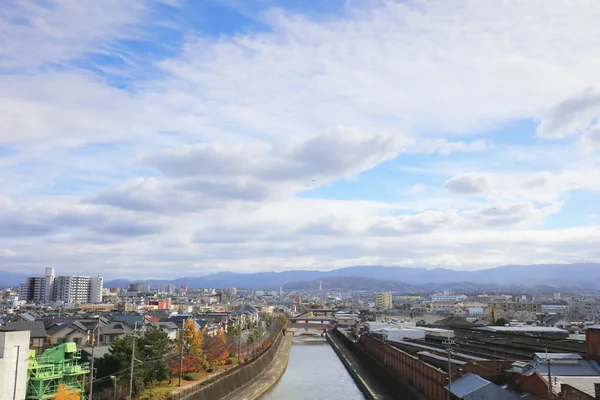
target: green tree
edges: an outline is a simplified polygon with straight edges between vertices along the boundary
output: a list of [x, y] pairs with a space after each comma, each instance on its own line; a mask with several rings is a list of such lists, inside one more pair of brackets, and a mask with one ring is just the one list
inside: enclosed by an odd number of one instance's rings
[[140, 366], [143, 372], [143, 379], [145, 383], [157, 381], [163, 381], [169, 379], [169, 369], [165, 357], [169, 351], [169, 341], [167, 333], [158, 327], [153, 325], [146, 329], [145, 333], [137, 342], [136, 350], [139, 350], [139, 359], [145, 363]]
[[235, 338], [241, 334], [241, 330], [236, 326], [233, 326], [229, 327], [227, 332], [227, 336]]
[[280, 325], [280, 328], [284, 329], [287, 328], [289, 321], [287, 314], [283, 313], [280, 313], [278, 316], [278, 321]]
[[263, 319], [265, 322], [267, 329], [270, 329], [271, 325], [272, 327], [273, 319], [273, 315], [270, 313], [269, 313], [265, 315]]
[[[170, 350], [168, 335], [156, 326], [149, 326], [143, 335], [135, 340], [135, 358], [140, 361], [135, 363], [134, 372], [134, 390], [137, 392], [147, 384], [156, 381], [163, 381], [169, 379], [170, 374], [166, 361], [167, 356]], [[131, 360], [133, 336], [127, 336], [123, 338], [118, 339], [112, 343], [108, 354], [98, 360], [96, 364], [98, 376], [108, 376], [114, 374], [118, 371], [126, 370], [131, 367]]]

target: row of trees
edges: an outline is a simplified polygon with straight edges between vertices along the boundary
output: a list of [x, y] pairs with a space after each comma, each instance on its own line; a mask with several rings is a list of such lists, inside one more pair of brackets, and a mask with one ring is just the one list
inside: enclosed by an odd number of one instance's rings
[[[96, 361], [98, 389], [104, 386], [108, 388], [111, 384], [110, 376], [116, 376], [118, 380], [127, 381], [122, 387], [129, 384], [132, 348], [135, 342], [134, 392], [139, 393], [150, 384], [154, 382], [168, 381], [172, 382], [173, 378], [178, 376], [181, 368], [183, 374], [188, 377], [193, 377], [202, 371], [215, 371], [219, 365], [237, 362], [242, 332], [238, 327], [229, 327], [227, 334], [222, 331], [213, 336], [205, 335], [192, 318], [184, 321], [183, 342], [180, 334], [173, 347], [170, 343], [167, 334], [156, 326], [149, 326], [142, 335], [135, 339], [131, 336], [126, 336], [113, 342], [108, 354]], [[259, 342], [264, 333], [263, 328], [255, 328], [249, 335], [247, 339], [247, 345], [253, 346]], [[268, 327], [277, 328], [288, 324], [285, 317], [276, 317], [269, 316], [266, 321]], [[183, 364], [180, 363], [183, 345]]]

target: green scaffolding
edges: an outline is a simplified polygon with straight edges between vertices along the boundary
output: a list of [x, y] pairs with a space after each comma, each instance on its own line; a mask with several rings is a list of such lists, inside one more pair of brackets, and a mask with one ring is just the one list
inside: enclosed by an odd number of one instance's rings
[[68, 390], [77, 390], [82, 400], [87, 400], [84, 389], [85, 383], [85, 376], [91, 372], [87, 363], [80, 363], [81, 353], [77, 349], [75, 343], [64, 343], [52, 348], [45, 350], [41, 356], [37, 357], [34, 350], [30, 350], [28, 364], [28, 378], [26, 400], [42, 400], [53, 399], [58, 389], [59, 383], [62, 383]]

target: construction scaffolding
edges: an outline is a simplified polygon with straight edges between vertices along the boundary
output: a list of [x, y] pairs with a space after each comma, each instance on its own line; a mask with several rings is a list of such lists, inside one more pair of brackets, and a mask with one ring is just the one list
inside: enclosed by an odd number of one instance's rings
[[69, 390], [76, 390], [80, 396], [82, 400], [86, 400], [85, 389], [85, 377], [90, 371], [88, 363], [81, 363], [81, 352], [78, 351], [75, 343], [64, 343], [52, 348], [45, 350], [41, 356], [36, 358], [35, 351], [30, 350], [29, 354], [28, 367], [27, 400], [42, 400], [53, 399], [58, 389], [59, 382]]

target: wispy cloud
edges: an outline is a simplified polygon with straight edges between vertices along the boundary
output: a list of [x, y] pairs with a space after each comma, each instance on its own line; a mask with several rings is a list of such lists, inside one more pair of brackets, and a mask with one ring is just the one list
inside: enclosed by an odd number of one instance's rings
[[[41, 267], [50, 260], [65, 269], [104, 264], [109, 274], [131, 276], [162, 271], [167, 264], [186, 271], [258, 268], [327, 267], [368, 263], [488, 266], [501, 263], [546, 260], [600, 259], [594, 206], [568, 207], [570, 201], [582, 205], [582, 195], [600, 191], [599, 128], [600, 4], [586, 0], [565, 8], [563, 1], [389, 1], [325, 2], [317, 8], [274, 0], [220, 3], [257, 24], [242, 28], [228, 24], [214, 3], [166, 0], [84, 2], [73, 0], [9, 0], [0, 6], [0, 87], [0, 169], [0, 234], [4, 238], [0, 257], [10, 269]], [[197, 22], [201, 20], [224, 21], [209, 36]], [[510, 124], [515, 121], [536, 121], [517, 133]], [[560, 229], [547, 226], [546, 219], [563, 221]]]

